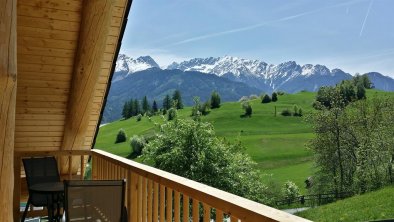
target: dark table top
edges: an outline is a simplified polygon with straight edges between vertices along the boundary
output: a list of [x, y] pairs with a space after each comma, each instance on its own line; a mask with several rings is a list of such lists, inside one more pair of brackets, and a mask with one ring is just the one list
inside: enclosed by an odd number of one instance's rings
[[30, 189], [31, 190], [35, 192], [42, 193], [59, 193], [64, 192], [64, 186], [63, 182], [49, 182], [45, 183], [41, 183], [37, 184], [31, 186]]

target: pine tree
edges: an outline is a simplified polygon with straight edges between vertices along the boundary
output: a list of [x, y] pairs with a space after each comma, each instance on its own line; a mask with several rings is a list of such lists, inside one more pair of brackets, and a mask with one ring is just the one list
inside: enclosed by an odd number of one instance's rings
[[126, 101], [124, 104], [122, 112], [122, 116], [124, 119], [128, 119], [130, 117], [129, 114], [129, 101]]
[[141, 114], [141, 110], [139, 101], [136, 99], [135, 99], [133, 103], [134, 105], [134, 109], [135, 115]]
[[155, 114], [158, 110], [158, 107], [156, 102], [154, 99], [152, 106], [152, 110]]
[[163, 101], [163, 109], [166, 110], [170, 109], [172, 105], [172, 101], [169, 95], [167, 94]]
[[183, 104], [182, 100], [181, 93], [179, 90], [175, 90], [173, 96], [172, 95], [172, 100], [177, 102], [176, 104], [176, 108], [179, 109], [183, 109]]
[[147, 97], [145, 96], [143, 97], [142, 106], [142, 111], [143, 113], [147, 113], [150, 109], [149, 103]]
[[220, 106], [221, 101], [220, 96], [216, 91], [213, 91], [211, 95], [211, 109], [219, 108]]
[[277, 94], [278, 93], [274, 92], [272, 94], [272, 102], [276, 102], [278, 99]]
[[129, 102], [129, 117], [135, 116], [136, 114], [134, 102], [134, 99], [131, 99]]
[[269, 95], [266, 94], [263, 96], [262, 103], [270, 103], [271, 101], [271, 99]]

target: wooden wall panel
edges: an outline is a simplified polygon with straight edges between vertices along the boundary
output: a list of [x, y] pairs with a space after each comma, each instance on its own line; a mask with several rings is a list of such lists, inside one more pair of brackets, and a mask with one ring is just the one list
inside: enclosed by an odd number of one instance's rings
[[[83, 16], [85, 2], [81, 0], [17, 0], [17, 15], [18, 23], [17, 27], [18, 39], [17, 44], [18, 68], [19, 72], [16, 105], [16, 115], [15, 149], [20, 150], [52, 150], [61, 149], [61, 143], [63, 143], [64, 127], [66, 123], [66, 115], [70, 107], [70, 96], [72, 84], [80, 32], [81, 20]], [[112, 66], [127, 2], [127, 0], [112, 0], [111, 5], [111, 16], [101, 64], [100, 74], [91, 100], [92, 108], [89, 113], [87, 132], [84, 138], [83, 147], [90, 148], [96, 129], [103, 103]]]
[[17, 28], [18, 34], [17, 48], [19, 77], [16, 106], [15, 149], [19, 151], [24, 150], [59, 150], [61, 146], [69, 97], [75, 56], [77, 47], [81, 14], [82, 1], [70, 0], [18, 0], [17, 11], [18, 24]]

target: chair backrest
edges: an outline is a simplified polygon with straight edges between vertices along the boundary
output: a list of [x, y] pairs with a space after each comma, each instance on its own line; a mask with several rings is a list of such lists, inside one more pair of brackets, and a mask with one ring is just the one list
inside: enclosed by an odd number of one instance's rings
[[38, 183], [53, 182], [59, 182], [60, 178], [56, 160], [53, 156], [51, 157], [28, 158], [22, 160], [24, 166], [28, 187]]
[[125, 213], [124, 208], [125, 180], [87, 180], [83, 181], [77, 180], [79, 181], [65, 181], [65, 207], [66, 221], [112, 221], [119, 222], [125, 219], [123, 216]]

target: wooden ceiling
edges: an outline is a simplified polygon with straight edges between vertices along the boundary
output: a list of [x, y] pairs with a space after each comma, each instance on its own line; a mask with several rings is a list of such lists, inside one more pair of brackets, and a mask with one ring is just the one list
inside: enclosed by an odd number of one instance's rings
[[17, 87], [15, 133], [15, 151], [77, 149], [90, 149], [94, 138], [103, 104], [109, 78], [117, 50], [119, 39], [122, 35], [122, 26], [127, 15], [130, 2], [126, 0], [17, 0]]

